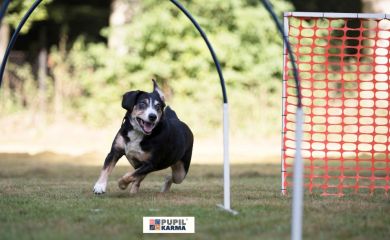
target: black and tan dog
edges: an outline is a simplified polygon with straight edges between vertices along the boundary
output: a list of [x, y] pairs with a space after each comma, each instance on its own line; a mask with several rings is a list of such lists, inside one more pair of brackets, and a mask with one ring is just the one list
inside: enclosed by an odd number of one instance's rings
[[175, 112], [169, 107], [165, 107], [164, 95], [157, 85], [153, 79], [154, 87], [153, 92], [149, 93], [142, 91], [130, 91], [123, 95], [122, 106], [127, 111], [120, 129], [113, 142], [110, 152], [106, 158], [100, 176], [93, 189], [94, 194], [101, 194], [105, 192], [109, 175], [120, 158], [125, 155], [135, 170], [124, 175], [118, 182], [119, 188], [126, 189], [129, 184], [132, 183], [130, 191], [132, 194], [138, 192], [140, 184], [147, 174], [151, 172], [171, 167], [173, 173], [166, 177], [164, 184], [162, 188], [162, 192], [169, 191], [172, 183], [180, 184], [183, 181], [189, 169], [192, 154], [193, 140], [193, 134], [187, 125], [179, 120]]

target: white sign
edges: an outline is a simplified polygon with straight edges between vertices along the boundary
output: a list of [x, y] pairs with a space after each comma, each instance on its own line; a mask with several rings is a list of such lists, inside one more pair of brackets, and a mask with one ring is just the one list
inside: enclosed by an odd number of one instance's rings
[[195, 218], [193, 217], [165, 217], [157, 216], [155, 217], [143, 217], [143, 233], [195, 233]]

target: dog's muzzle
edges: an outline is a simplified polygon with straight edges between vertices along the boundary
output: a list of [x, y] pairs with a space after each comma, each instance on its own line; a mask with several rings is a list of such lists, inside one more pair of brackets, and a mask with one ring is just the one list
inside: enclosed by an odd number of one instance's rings
[[[138, 117], [136, 119], [140, 127], [141, 127], [145, 134], [150, 135], [148, 134], [152, 134], [151, 133], [154, 128], [156, 124], [157, 123], [153, 122], [146, 121]], [[157, 118], [157, 116], [155, 116], [155, 121]], [[149, 118], [150, 120], [150, 115]]]

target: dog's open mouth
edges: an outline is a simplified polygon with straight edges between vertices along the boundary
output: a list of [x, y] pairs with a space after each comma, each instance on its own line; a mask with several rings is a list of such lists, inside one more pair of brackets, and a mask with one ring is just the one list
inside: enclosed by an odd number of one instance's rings
[[150, 135], [155, 125], [155, 123], [149, 122], [137, 117], [136, 119], [138, 123], [144, 132], [144, 133]]

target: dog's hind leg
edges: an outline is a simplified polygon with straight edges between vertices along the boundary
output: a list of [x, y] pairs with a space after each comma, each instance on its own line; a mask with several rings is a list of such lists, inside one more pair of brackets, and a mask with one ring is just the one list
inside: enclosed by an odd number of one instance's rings
[[185, 167], [183, 162], [182, 161], [178, 161], [178, 162], [171, 166], [172, 171], [172, 175], [167, 176], [165, 179], [164, 185], [163, 186], [161, 192], [167, 192], [169, 191], [172, 184], [172, 183], [179, 184], [184, 180], [187, 173], [185, 170]]
[[105, 193], [109, 174], [111, 173], [117, 162], [123, 154], [119, 152], [112, 149], [106, 158], [99, 178], [95, 184], [93, 190], [94, 194], [101, 194]]
[[173, 165], [171, 167], [172, 171], [172, 175], [170, 175], [166, 176], [163, 187], [162, 186], [161, 192], [167, 192], [169, 191], [172, 184], [172, 183], [179, 184], [183, 181], [186, 176], [188, 172], [192, 156], [192, 142], [191, 145], [185, 153], [181, 161], [179, 161]]
[[161, 192], [168, 192], [170, 190], [172, 183], [172, 176], [170, 175], [166, 176], [165, 179], [164, 184], [161, 190]]

